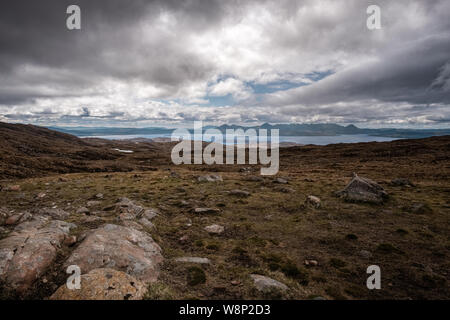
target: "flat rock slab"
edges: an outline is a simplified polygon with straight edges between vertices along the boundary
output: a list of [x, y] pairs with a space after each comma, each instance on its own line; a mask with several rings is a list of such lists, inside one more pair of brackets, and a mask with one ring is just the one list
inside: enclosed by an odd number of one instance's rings
[[182, 257], [174, 259], [176, 260], [174, 261], [178, 262], [193, 263], [201, 264], [210, 264], [210, 260], [208, 258], [194, 257]]
[[268, 277], [260, 275], [254, 274], [249, 275], [253, 279], [254, 283], [256, 289], [261, 292], [268, 293], [272, 292], [275, 290], [284, 291], [288, 290], [288, 287], [284, 284], [278, 281]]
[[147, 290], [144, 283], [123, 272], [107, 268], [93, 269], [88, 273], [81, 276], [80, 289], [69, 289], [66, 284], [62, 285], [50, 298], [52, 300], [138, 300], [142, 299]]
[[6, 283], [8, 287], [20, 294], [24, 294], [32, 285], [48, 268], [54, 261], [56, 257], [58, 249], [70, 231], [76, 225], [60, 221], [52, 221], [48, 223], [46, 219], [34, 219], [17, 226], [16, 230], [0, 241], [0, 279]]
[[361, 202], [376, 203], [378, 204], [383, 202], [388, 196], [387, 192], [377, 183], [369, 179], [354, 174], [353, 178], [347, 186], [343, 190], [336, 193], [336, 195], [348, 201]]
[[160, 248], [149, 235], [132, 228], [110, 224], [106, 224], [90, 233], [65, 262], [65, 266], [76, 265], [80, 267], [83, 275], [94, 269], [103, 268], [111, 268], [117, 270], [123, 271], [146, 283], [150, 283], [156, 281], [159, 273], [158, 265], [163, 261]]

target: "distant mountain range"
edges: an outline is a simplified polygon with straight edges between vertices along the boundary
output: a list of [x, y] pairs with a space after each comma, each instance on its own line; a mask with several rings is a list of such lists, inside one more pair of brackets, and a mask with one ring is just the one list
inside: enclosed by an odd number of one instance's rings
[[[215, 128], [225, 133], [226, 129], [241, 129], [246, 130], [250, 128], [255, 129], [279, 129], [280, 136], [327, 136], [346, 135], [365, 134], [373, 136], [401, 138], [422, 138], [436, 136], [450, 135], [450, 129], [401, 129], [391, 128], [371, 129], [359, 128], [354, 125], [343, 126], [336, 124], [270, 124], [266, 123], [262, 125], [247, 127], [235, 125], [223, 125], [218, 127], [212, 126], [205, 126], [204, 130], [211, 128]], [[125, 135], [170, 135], [174, 129], [161, 127], [133, 128], [101, 127], [49, 127], [49, 129], [71, 134], [79, 137], [94, 136]]]

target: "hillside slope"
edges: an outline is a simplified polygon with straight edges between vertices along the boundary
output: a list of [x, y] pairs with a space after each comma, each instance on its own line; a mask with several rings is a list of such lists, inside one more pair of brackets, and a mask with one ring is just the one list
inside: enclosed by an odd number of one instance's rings
[[81, 172], [86, 171], [95, 170], [100, 167], [91, 163], [93, 160], [100, 161], [107, 161], [114, 160], [122, 156], [119, 154], [115, 154], [106, 148], [92, 145], [74, 136], [31, 125], [0, 123], [0, 178], [27, 177], [53, 173]]

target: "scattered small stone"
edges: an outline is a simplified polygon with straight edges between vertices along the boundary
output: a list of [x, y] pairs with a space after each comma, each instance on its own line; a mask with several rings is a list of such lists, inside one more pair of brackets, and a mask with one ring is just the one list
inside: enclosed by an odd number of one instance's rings
[[397, 178], [392, 180], [391, 183], [394, 186], [399, 186], [414, 187], [415, 185], [409, 180], [405, 178]]
[[79, 208], [76, 212], [78, 214], [89, 214], [90, 212], [90, 210], [89, 209], [85, 207], [83, 207]]
[[39, 192], [36, 196], [37, 199], [42, 199], [46, 197], [46, 193], [42, 192], [40, 194]]
[[268, 277], [260, 275], [255, 274], [251, 274], [250, 276], [253, 280], [255, 286], [258, 291], [265, 293], [269, 293], [275, 290], [285, 291], [289, 288], [284, 284], [278, 281]]
[[316, 260], [305, 260], [304, 263], [305, 266], [316, 266], [318, 265], [318, 261]]
[[273, 180], [273, 183], [283, 184], [287, 184], [288, 182], [286, 179], [282, 178], [277, 178]]
[[100, 201], [90, 200], [92, 201], [88, 201], [86, 204], [87, 207], [93, 207], [98, 206], [102, 203]]
[[187, 235], [183, 235], [185, 236], [180, 237], [178, 241], [180, 242], [178, 243], [184, 244], [188, 242], [189, 240], [189, 236]]
[[200, 176], [196, 179], [200, 182], [214, 182], [223, 181], [222, 177], [219, 175], [215, 175], [211, 174], [211, 175]]
[[231, 284], [234, 286], [237, 286], [241, 284], [241, 282], [237, 280], [233, 280], [232, 282], [231, 280]]
[[316, 208], [319, 208], [321, 206], [321, 202], [320, 198], [317, 197], [312, 195], [309, 195], [305, 201], [305, 203], [310, 205]]
[[359, 253], [363, 258], [368, 258], [372, 257], [372, 253], [366, 250], [360, 250]]
[[199, 214], [215, 214], [220, 213], [220, 210], [215, 208], [195, 208], [194, 211], [194, 213]]
[[103, 199], [103, 194], [102, 193], [99, 193], [94, 197], [98, 199]]
[[224, 231], [224, 227], [220, 225], [214, 224], [206, 227], [205, 228], [205, 229], [208, 233], [213, 234], [222, 234]]
[[208, 258], [194, 257], [182, 257], [174, 259], [177, 262], [192, 263], [201, 264], [210, 264], [210, 260]]
[[284, 193], [294, 193], [295, 191], [294, 189], [286, 187], [278, 187], [280, 188], [276, 188], [276, 191]]
[[190, 203], [188, 201], [184, 200], [180, 200], [177, 204], [178, 207], [189, 207], [190, 205]]
[[258, 176], [251, 176], [249, 177], [245, 180], [252, 182], [262, 182], [265, 180], [262, 177]]
[[232, 190], [228, 193], [231, 195], [239, 197], [246, 197], [250, 196], [250, 192], [245, 191], [237, 189], [233, 190]]
[[21, 191], [21, 186], [19, 185], [12, 185], [14, 186], [10, 186], [5, 189], [8, 191]]

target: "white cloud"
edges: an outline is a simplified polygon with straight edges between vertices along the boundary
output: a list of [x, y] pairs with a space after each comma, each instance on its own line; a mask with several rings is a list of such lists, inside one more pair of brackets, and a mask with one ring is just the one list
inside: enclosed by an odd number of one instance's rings
[[238, 101], [246, 100], [246, 99], [250, 98], [251, 94], [251, 89], [247, 86], [246, 86], [244, 82], [240, 80], [232, 78], [226, 78], [228, 79], [222, 80], [211, 86], [210, 86], [208, 94], [211, 96], [220, 97], [230, 94]]

